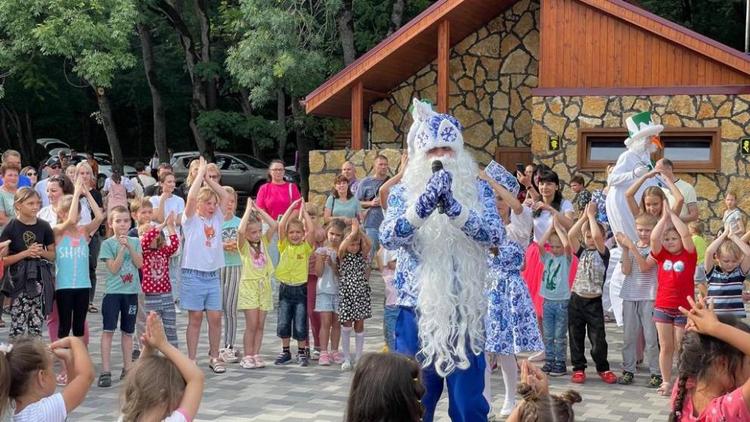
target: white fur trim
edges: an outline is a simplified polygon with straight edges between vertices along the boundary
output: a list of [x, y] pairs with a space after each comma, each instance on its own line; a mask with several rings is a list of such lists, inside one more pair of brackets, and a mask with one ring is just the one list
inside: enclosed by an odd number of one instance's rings
[[422, 226], [426, 220], [419, 217], [416, 212], [416, 204], [412, 204], [414, 205], [409, 206], [406, 211], [404, 215], [406, 219], [413, 227], [418, 228]]
[[459, 215], [453, 218], [450, 218], [450, 222], [456, 227], [460, 229], [462, 229], [466, 223], [469, 217], [469, 212], [467, 208], [468, 207], [462, 206], [461, 213], [460, 211]]

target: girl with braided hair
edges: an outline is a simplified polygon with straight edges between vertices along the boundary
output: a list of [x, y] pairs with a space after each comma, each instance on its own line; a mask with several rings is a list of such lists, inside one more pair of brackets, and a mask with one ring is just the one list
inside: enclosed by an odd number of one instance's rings
[[716, 315], [713, 309], [713, 303], [706, 307], [706, 299], [699, 297], [698, 303], [688, 297], [692, 309], [689, 311], [683, 307], [679, 309], [689, 320], [687, 328], [688, 332], [683, 338], [681, 352], [678, 364], [678, 381], [672, 392], [672, 410], [669, 417], [669, 422], [706, 421], [750, 421], [750, 327], [730, 315]]
[[537, 422], [550, 421], [563, 422], [574, 421], [573, 404], [581, 402], [582, 398], [579, 393], [573, 390], [569, 390], [559, 395], [550, 395], [548, 379], [544, 373], [527, 360], [523, 360], [521, 370], [521, 381], [517, 390], [523, 399], [516, 407], [506, 422]]

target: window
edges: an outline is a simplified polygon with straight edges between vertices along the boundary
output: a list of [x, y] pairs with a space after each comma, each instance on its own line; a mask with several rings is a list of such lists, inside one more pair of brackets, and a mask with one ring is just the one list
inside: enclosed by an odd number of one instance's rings
[[[705, 173], [718, 172], [720, 168], [721, 159], [720, 128], [666, 128], [660, 136], [664, 149], [656, 152], [653, 156], [654, 161], [664, 157], [673, 161], [677, 172], [701, 172]], [[621, 153], [625, 151], [624, 141], [628, 136], [627, 130], [623, 128], [593, 128], [589, 129], [579, 129], [578, 138], [578, 166], [581, 171], [604, 171], [607, 165], [615, 162]]]

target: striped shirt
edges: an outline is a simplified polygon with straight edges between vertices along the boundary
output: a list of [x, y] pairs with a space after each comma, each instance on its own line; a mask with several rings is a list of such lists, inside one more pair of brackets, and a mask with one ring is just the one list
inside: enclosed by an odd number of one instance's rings
[[742, 298], [744, 284], [745, 274], [739, 266], [729, 273], [725, 272], [716, 264], [711, 271], [707, 274], [708, 286], [708, 297], [712, 298], [716, 314], [730, 314], [743, 319], [746, 315]]
[[[631, 251], [629, 251], [628, 257], [631, 261], [631, 273], [625, 279], [621, 289], [620, 296], [623, 300], [636, 301], [655, 300], [656, 294], [656, 289], [657, 269], [655, 264], [650, 271], [642, 272], [639, 267], [636, 260]], [[637, 252], [645, 259], [649, 259], [651, 249], [648, 245], [643, 247], [637, 246]]]
[[27, 406], [13, 417], [13, 422], [53, 422], [57, 421], [62, 422], [66, 420], [67, 414], [65, 402], [61, 393], [56, 393]]

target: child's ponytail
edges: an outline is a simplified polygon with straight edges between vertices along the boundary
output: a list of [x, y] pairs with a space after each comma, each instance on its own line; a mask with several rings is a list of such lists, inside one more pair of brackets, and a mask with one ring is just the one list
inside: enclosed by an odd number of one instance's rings
[[0, 420], [5, 420], [6, 412], [8, 412], [10, 407], [10, 400], [9, 396], [11, 381], [11, 374], [10, 365], [8, 359], [8, 355], [11, 351], [14, 345], [2, 343], [4, 344], [0, 344]]
[[668, 421], [671, 422], [677, 422], [681, 420], [681, 412], [684, 405], [684, 401], [687, 395], [687, 386], [688, 376], [682, 374], [678, 377], [677, 392], [671, 412]]

